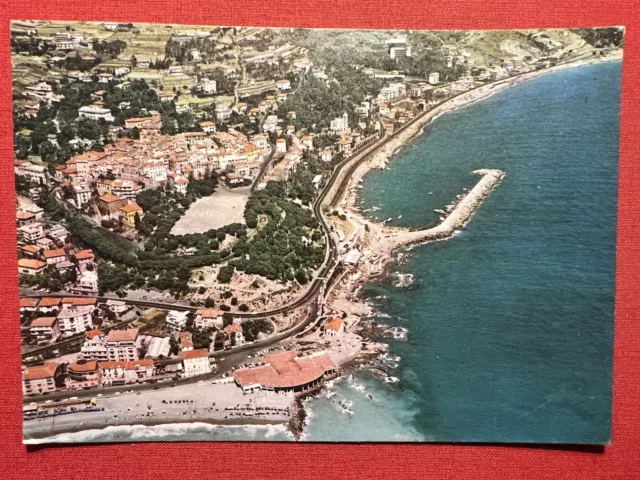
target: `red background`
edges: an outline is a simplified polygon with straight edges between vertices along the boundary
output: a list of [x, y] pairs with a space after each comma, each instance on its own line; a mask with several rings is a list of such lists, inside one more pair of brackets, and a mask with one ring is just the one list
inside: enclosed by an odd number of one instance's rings
[[[640, 258], [640, 204], [635, 193], [640, 191], [640, 86], [640, 1], [552, 0], [481, 0], [433, 2], [366, 0], [359, 2], [320, 0], [221, 0], [174, 2], [170, 0], [141, 1], [103, 0], [24, 0], [12, 2], [0, 0], [0, 179], [0, 202], [7, 207], [0, 210], [0, 316], [2, 323], [2, 361], [0, 369], [0, 466], [0, 478], [104, 479], [132, 477], [167, 478], [227, 477], [236, 479], [321, 477], [346, 479], [351, 478], [530, 478], [541, 479], [640, 478], [639, 418], [640, 360], [640, 277], [636, 264]], [[9, 40], [9, 19], [80, 20], [198, 24], [353, 28], [474, 29], [612, 26], [627, 26], [623, 72], [620, 167], [614, 382], [613, 443], [604, 449], [547, 448], [524, 446], [421, 445], [234, 443], [128, 444], [28, 449], [21, 444], [21, 397], [16, 250], [12, 163], [11, 80]]]

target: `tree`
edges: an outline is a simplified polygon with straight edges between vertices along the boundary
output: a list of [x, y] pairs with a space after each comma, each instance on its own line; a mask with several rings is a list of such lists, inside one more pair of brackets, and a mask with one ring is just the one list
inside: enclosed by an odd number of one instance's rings
[[217, 276], [217, 280], [221, 283], [229, 283], [232, 277], [235, 270], [235, 267], [232, 265], [227, 265], [222, 267], [221, 267], [219, 272]]
[[215, 302], [212, 297], [208, 297], [205, 301], [205, 307], [207, 308], [211, 308], [215, 307]]

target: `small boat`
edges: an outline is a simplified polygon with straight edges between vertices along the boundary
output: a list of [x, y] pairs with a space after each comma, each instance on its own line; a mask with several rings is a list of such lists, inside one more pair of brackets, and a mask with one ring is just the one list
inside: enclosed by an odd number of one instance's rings
[[439, 219], [440, 221], [444, 221], [444, 217], [442, 216], [440, 216]]
[[447, 213], [443, 210], [439, 209], [434, 209], [435, 214], [436, 213], [443, 214]]
[[396, 218], [401, 219], [402, 217], [402, 215], [400, 215]]
[[434, 193], [432, 192], [428, 192], [428, 195], [432, 195]]
[[387, 222], [391, 222], [392, 221], [392, 217], [390, 217], [385, 221]]

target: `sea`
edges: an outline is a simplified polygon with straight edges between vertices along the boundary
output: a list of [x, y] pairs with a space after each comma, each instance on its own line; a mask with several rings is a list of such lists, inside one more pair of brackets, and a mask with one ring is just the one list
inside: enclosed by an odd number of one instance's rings
[[[499, 92], [490, 97], [436, 118], [419, 136], [392, 159], [388, 169], [368, 173], [359, 199], [370, 218], [392, 219], [391, 226], [424, 227], [436, 224], [439, 210], [476, 183], [475, 169], [497, 168], [507, 172], [503, 183], [490, 195], [462, 232], [448, 240], [404, 250], [386, 278], [368, 283], [361, 292], [373, 312], [369, 320], [405, 332], [396, 339], [384, 339], [389, 345], [389, 358], [377, 362], [393, 382], [382, 380], [371, 367], [352, 367], [319, 394], [304, 401], [308, 417], [302, 441], [330, 441], [520, 442], [580, 444], [607, 444], [611, 437], [612, 363], [621, 62], [608, 62], [555, 72]], [[284, 427], [218, 427], [200, 424], [147, 427], [114, 427], [104, 430], [65, 435], [60, 441], [293, 440]]]

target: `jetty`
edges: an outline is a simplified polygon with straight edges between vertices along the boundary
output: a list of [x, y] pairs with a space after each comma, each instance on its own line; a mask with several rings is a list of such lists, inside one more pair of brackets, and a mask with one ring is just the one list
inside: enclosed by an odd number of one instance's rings
[[384, 236], [386, 247], [393, 250], [399, 247], [414, 244], [446, 239], [451, 237], [465, 226], [484, 201], [503, 180], [506, 172], [496, 169], [483, 169], [472, 172], [482, 177], [477, 184], [469, 191], [442, 222], [431, 228], [419, 230], [402, 229], [397, 227], [385, 227]]

